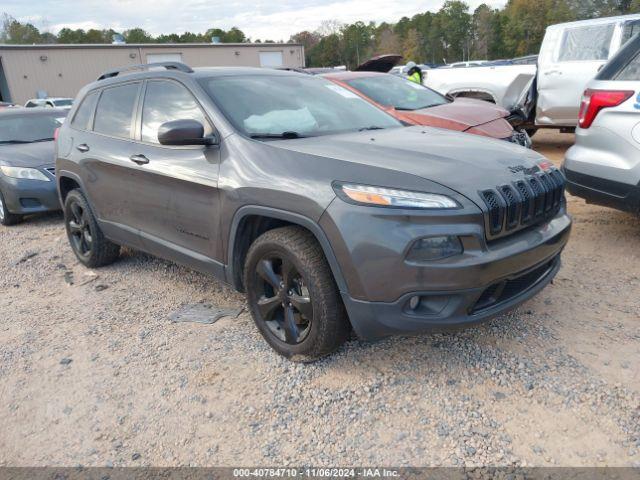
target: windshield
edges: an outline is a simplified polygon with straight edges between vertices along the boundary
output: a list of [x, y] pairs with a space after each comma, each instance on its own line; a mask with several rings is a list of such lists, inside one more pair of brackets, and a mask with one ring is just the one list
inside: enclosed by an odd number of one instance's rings
[[53, 140], [55, 129], [61, 126], [65, 117], [58, 114], [54, 115], [11, 115], [4, 118], [0, 117], [0, 143], [29, 143], [38, 141]]
[[277, 137], [292, 138], [323, 135], [377, 128], [392, 128], [402, 126], [397, 120], [368, 103], [349, 90], [320, 78], [300, 75], [255, 75], [251, 76], [230, 76], [207, 78], [201, 80], [202, 85], [225, 115], [237, 129], [249, 136], [260, 137]]
[[384, 106], [391, 106], [399, 110], [416, 110], [444, 104], [449, 102], [445, 97], [434, 91], [423, 86], [405, 79], [390, 75], [374, 76], [357, 78], [347, 81], [347, 84], [359, 91], [363, 94], [377, 103]]
[[73, 101], [72, 99], [63, 99], [61, 100], [57, 100], [53, 101], [54, 105], [57, 107], [62, 107], [71, 106]]

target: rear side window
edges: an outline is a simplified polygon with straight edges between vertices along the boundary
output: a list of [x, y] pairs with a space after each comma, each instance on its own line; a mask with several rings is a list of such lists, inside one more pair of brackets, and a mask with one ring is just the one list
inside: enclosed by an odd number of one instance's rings
[[142, 125], [141, 138], [143, 142], [158, 143], [158, 129], [165, 122], [176, 120], [198, 120], [204, 127], [205, 136], [212, 134], [212, 129], [195, 99], [187, 89], [178, 83], [170, 81], [150, 81], [147, 85], [142, 114]]
[[640, 53], [637, 53], [633, 59], [615, 76], [615, 80], [622, 81], [640, 81]]
[[92, 92], [86, 95], [76, 113], [71, 123], [71, 125], [75, 128], [83, 130], [89, 130], [92, 128], [89, 124], [93, 111], [94, 111], [98, 95], [98, 92]]
[[603, 25], [591, 25], [580, 27], [566, 29], [563, 35], [558, 57], [558, 61], [591, 61], [604, 60], [608, 59], [612, 37], [614, 32], [615, 24], [605, 24]]
[[135, 103], [139, 88], [140, 83], [133, 83], [105, 89], [99, 99], [95, 115], [94, 126], [94, 132], [121, 138], [130, 139], [132, 122]]

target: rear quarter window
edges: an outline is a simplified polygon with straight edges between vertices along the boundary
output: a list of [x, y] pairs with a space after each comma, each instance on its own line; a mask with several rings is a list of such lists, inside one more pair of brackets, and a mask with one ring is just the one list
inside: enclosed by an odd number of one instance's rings
[[635, 56], [625, 67], [621, 69], [619, 73], [614, 77], [615, 80], [622, 81], [640, 81], [640, 52], [635, 55]]
[[83, 130], [90, 130], [92, 125], [89, 125], [96, 103], [98, 96], [98, 92], [92, 92], [85, 96], [72, 121], [71, 125], [75, 128]]

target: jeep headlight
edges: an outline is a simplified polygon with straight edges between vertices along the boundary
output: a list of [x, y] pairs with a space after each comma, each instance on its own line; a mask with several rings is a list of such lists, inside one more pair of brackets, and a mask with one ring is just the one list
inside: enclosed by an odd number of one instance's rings
[[0, 166], [0, 170], [5, 176], [13, 178], [43, 181], [50, 181], [52, 180], [39, 170], [34, 168], [21, 167], [7, 166]]
[[336, 182], [333, 186], [338, 196], [346, 202], [363, 205], [398, 208], [421, 209], [454, 209], [460, 207], [458, 203], [453, 199], [447, 196], [439, 194], [418, 192], [388, 188], [356, 184], [340, 183]]

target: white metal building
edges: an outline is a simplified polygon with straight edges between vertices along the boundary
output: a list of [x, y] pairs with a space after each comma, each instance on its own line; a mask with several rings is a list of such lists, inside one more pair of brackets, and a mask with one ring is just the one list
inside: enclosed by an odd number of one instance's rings
[[75, 97], [80, 88], [94, 80], [104, 71], [127, 65], [165, 61], [181, 61], [192, 67], [215, 66], [241, 66], [298, 68], [304, 66], [304, 47], [299, 44], [226, 44], [222, 43], [202, 44], [116, 44], [94, 45], [14, 45], [0, 44], [0, 100], [22, 104], [29, 99], [44, 95], [54, 97]]

